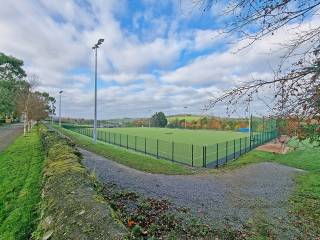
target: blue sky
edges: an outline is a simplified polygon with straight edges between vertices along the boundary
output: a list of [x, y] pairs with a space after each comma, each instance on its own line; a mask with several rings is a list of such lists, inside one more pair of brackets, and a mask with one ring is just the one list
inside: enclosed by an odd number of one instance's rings
[[[212, 98], [229, 89], [253, 78], [273, 78], [273, 70], [278, 62], [280, 52], [278, 43], [289, 39], [288, 30], [276, 33], [239, 52], [237, 50], [247, 42], [236, 39], [237, 35], [225, 37], [221, 32], [227, 19], [221, 15], [223, 5], [216, 5], [208, 12], [202, 13], [192, 0], [143, 0], [139, 1], [125, 0], [61, 1], [28, 0], [24, 1], [2, 1], [0, 11], [0, 51], [21, 58], [29, 75], [35, 74], [39, 77], [38, 90], [47, 91], [56, 98], [60, 89], [64, 90], [62, 116], [92, 118], [93, 114], [93, 66], [94, 56], [91, 48], [100, 37], [106, 39], [98, 52], [99, 63], [98, 118], [143, 117], [157, 111], [163, 111], [167, 114], [184, 113], [187, 105], [189, 113], [225, 115], [225, 109], [223, 105], [206, 112], [201, 110]], [[252, 108], [259, 114], [266, 111], [257, 101]], [[264, 99], [272, 95], [265, 94]], [[244, 115], [240, 110], [238, 115]]]

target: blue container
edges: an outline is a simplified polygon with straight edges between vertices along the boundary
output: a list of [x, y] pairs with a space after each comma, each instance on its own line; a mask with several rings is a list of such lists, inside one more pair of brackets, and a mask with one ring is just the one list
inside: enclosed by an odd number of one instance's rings
[[249, 132], [250, 130], [250, 128], [239, 128], [239, 132]]

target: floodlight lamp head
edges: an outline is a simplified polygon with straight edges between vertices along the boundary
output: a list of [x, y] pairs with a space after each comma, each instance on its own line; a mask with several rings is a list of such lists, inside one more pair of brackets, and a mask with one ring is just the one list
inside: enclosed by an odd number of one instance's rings
[[97, 44], [100, 45], [104, 42], [104, 39], [99, 39]]
[[62, 89], [60, 92], [59, 90], [59, 94], [63, 93]]

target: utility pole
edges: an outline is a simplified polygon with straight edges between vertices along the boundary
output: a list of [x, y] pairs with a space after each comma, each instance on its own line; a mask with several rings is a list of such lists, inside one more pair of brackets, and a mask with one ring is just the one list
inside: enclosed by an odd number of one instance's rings
[[98, 41], [92, 48], [95, 52], [95, 84], [94, 101], [94, 126], [93, 137], [94, 143], [96, 143], [97, 137], [97, 50], [104, 40], [105, 39], [99, 39]]
[[59, 125], [61, 128], [61, 96], [63, 92], [62, 90], [60, 91], [59, 92]]

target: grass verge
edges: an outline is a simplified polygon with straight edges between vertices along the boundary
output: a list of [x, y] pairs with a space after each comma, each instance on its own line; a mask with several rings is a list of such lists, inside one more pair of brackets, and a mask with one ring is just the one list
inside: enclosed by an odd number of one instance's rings
[[80, 163], [80, 154], [70, 140], [62, 138], [55, 132], [43, 131], [41, 134], [41, 138], [46, 154], [46, 161], [44, 175], [44, 183], [42, 195], [41, 214], [41, 219], [37, 229], [33, 235], [35, 239], [57, 239], [61, 240], [66, 239], [104, 239], [107, 235], [109, 239], [122, 239], [127, 233], [126, 228], [116, 219], [113, 211], [109, 205], [97, 191], [96, 187], [98, 184], [88, 174], [84, 168]]
[[317, 148], [305, 142], [298, 146], [296, 141], [292, 141], [289, 145], [295, 145], [296, 150], [284, 155], [258, 151], [254, 151], [242, 156], [237, 160], [232, 162], [224, 167], [224, 169], [233, 169], [254, 163], [269, 161], [305, 170], [303, 174], [298, 175], [295, 179], [296, 184], [296, 188], [290, 199], [290, 211], [292, 218], [292, 222], [301, 232], [303, 236], [303, 239], [316, 239], [320, 237], [320, 148]]
[[36, 126], [30, 133], [25, 136], [21, 136], [0, 155], [0, 239], [6, 240], [15, 239], [29, 239], [37, 221], [38, 213], [38, 205], [40, 201], [41, 186], [43, 163], [44, 158], [42, 152], [39, 135]]
[[196, 171], [189, 167], [184, 166], [179, 164], [164, 160], [154, 158], [130, 151], [111, 145], [103, 143], [97, 142], [97, 144], [93, 144], [92, 139], [88, 137], [62, 128], [55, 127], [64, 134], [69, 137], [80, 147], [93, 152], [114, 161], [132, 168], [143, 171], [151, 173], [158, 173], [174, 175], [183, 174], [183, 175], [192, 174]]

